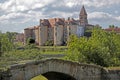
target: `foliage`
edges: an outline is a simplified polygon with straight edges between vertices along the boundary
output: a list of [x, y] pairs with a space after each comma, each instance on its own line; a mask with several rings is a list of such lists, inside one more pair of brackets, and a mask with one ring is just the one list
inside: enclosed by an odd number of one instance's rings
[[52, 48], [61, 49], [67, 48], [67, 46], [36, 46], [39, 48], [46, 48], [44, 49], [48, 48]]
[[39, 75], [35, 77], [30, 80], [48, 80], [45, 76], [41, 75]]
[[105, 31], [101, 29], [94, 29], [92, 32], [92, 36], [88, 38], [89, 37], [85, 37], [77, 38], [77, 36], [73, 35], [71, 35], [70, 40], [68, 44], [68, 51], [69, 53], [66, 59], [72, 60], [80, 62], [92, 63], [103, 66], [120, 66], [120, 44], [119, 39], [120, 41], [120, 35], [113, 32], [110, 33]]
[[84, 36], [89, 37], [90, 37], [92, 33], [91, 30], [86, 30], [84, 34]]
[[25, 45], [25, 49], [34, 49], [35, 47], [35, 40], [32, 38], [28, 38], [27, 40], [27, 44]]
[[27, 45], [34, 44], [35, 43], [35, 39], [31, 38], [28, 38], [27, 41]]
[[109, 28], [115, 28], [115, 25], [109, 25]]
[[35, 47], [36, 49], [35, 44], [29, 44], [28, 46], [28, 43], [25, 47], [25, 49], [35, 49]]
[[24, 46], [23, 42], [14, 42], [14, 44], [16, 48]]
[[13, 43], [14, 37], [13, 33], [12, 33], [6, 32], [8, 33], [0, 33], [0, 42], [1, 52], [3, 52], [10, 51], [14, 49], [14, 44]]
[[39, 50], [35, 49], [29, 49], [25, 50], [16, 50], [6, 53], [2, 56], [2, 58], [5, 57], [9, 57], [5, 59], [13, 60], [12, 59], [15, 61], [16, 60], [32, 60], [30, 59], [34, 60], [35, 59], [39, 56], [41, 56], [41, 54]]
[[19, 63], [18, 62], [32, 60], [40, 60], [44, 57], [41, 56], [41, 52], [37, 49], [28, 49], [24, 50], [14, 50], [9, 52], [5, 52], [0, 58], [0, 67], [7, 66], [13, 64], [17, 63], [15, 64]]
[[47, 42], [46, 40], [45, 46], [53, 46], [53, 44], [54, 44], [52, 40], [48, 40]]

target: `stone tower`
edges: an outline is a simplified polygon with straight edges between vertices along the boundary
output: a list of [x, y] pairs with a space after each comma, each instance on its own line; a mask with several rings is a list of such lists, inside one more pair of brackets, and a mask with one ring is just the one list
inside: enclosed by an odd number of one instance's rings
[[85, 9], [83, 5], [82, 7], [79, 15], [80, 25], [85, 27], [88, 23], [86, 10]]

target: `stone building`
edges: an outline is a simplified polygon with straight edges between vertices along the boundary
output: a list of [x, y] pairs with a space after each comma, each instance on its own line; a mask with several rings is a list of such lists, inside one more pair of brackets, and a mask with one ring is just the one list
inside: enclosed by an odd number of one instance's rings
[[114, 27], [112, 28], [108, 28], [104, 29], [105, 31], [110, 32], [114, 32], [118, 34], [120, 34], [120, 28], [118, 27]]
[[22, 33], [18, 33], [15, 35], [15, 39], [14, 42], [19, 42], [24, 43], [24, 34]]
[[84, 28], [87, 24], [88, 26], [87, 14], [86, 9], [85, 11], [84, 5], [81, 10], [79, 15], [80, 25], [84, 26]]
[[25, 28], [24, 31], [24, 42], [27, 43], [27, 40], [30, 38], [35, 39], [35, 27], [28, 27], [30, 28]]
[[45, 45], [47, 41], [49, 41], [53, 43], [53, 45], [64, 45], [68, 40], [70, 35], [73, 34], [78, 36], [79, 37], [83, 36], [84, 34], [84, 32], [85, 28], [89, 26], [87, 18], [87, 13], [84, 7], [85, 6], [83, 6], [80, 12], [79, 19], [80, 20], [76, 20], [74, 19], [69, 17], [68, 19], [62, 18], [58, 18], [44, 19], [40, 19], [40, 24], [37, 26], [31, 27], [33, 28], [28, 28], [24, 29], [25, 41], [26, 42], [28, 38], [33, 38], [35, 40], [36, 44], [40, 45], [41, 46]]

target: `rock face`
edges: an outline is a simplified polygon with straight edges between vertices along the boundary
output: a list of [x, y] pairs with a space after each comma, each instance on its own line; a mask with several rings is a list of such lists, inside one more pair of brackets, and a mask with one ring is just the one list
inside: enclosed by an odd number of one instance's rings
[[49, 60], [37, 61], [31, 62], [24, 64], [14, 65], [9, 68], [8, 71], [5, 72], [1, 72], [0, 75], [0, 80], [29, 80], [34, 77], [38, 75], [47, 73], [52, 72], [56, 72], [61, 74], [62, 73], [70, 76], [76, 80], [119, 80], [120, 78], [119, 79], [120, 73], [120, 71], [116, 72], [118, 71], [113, 72], [115, 71], [110, 71], [106, 72], [103, 68], [95, 65], [84, 64], [80, 64], [75, 62], [66, 61], [58, 59], [47, 59]]

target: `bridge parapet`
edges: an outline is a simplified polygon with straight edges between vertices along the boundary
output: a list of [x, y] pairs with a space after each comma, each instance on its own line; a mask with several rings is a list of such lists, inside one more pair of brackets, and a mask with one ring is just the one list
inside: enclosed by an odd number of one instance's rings
[[49, 72], [56, 72], [63, 73], [69, 75], [73, 77], [77, 80], [103, 80], [103, 76], [102, 74], [104, 70], [103, 67], [97, 66], [98, 65], [85, 64], [69, 61], [67, 61], [59, 59], [46, 59], [48, 60], [36, 61], [28, 62], [24, 64], [20, 64], [12, 65], [8, 70], [6, 74], [8, 74], [8, 76], [1, 80], [29, 80], [34, 77], [38, 75], [43, 74]]

